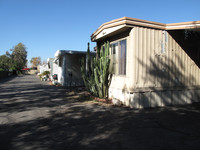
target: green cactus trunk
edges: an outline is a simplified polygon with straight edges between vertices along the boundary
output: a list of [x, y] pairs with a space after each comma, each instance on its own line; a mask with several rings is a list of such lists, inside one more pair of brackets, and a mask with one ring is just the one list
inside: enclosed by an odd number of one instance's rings
[[[89, 43], [88, 46], [88, 50], [87, 57], [89, 59], [85, 62], [87, 62], [88, 70], [86, 70], [85, 63], [84, 59], [81, 60], [81, 69], [82, 75], [86, 88], [93, 94], [101, 98], [107, 98], [108, 96], [108, 87], [109, 79], [108, 81], [109, 73], [109, 66], [110, 62], [109, 55], [109, 42], [106, 42], [101, 48], [100, 52], [100, 56], [92, 59], [90, 57]], [[97, 51], [99, 51], [98, 49]]]

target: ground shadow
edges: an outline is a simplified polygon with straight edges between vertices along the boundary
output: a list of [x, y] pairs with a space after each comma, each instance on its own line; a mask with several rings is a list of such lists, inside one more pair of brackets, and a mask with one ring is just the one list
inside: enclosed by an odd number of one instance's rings
[[50, 116], [46, 118], [40, 118], [28, 121], [25, 121], [13, 124], [0, 125], [0, 132], [1, 140], [0, 144], [2, 149], [16, 149], [14, 150], [23, 149], [137, 149], [152, 149], [156, 150], [165, 149], [180, 149], [184, 150], [189, 149], [200, 149], [200, 132], [199, 128], [200, 122], [195, 119], [200, 117], [199, 105], [192, 105], [185, 107], [171, 108], [148, 109], [140, 110], [132, 110], [128, 108], [114, 107], [112, 106], [108, 107], [96, 105], [72, 105], [63, 110], [57, 110], [57, 112], [52, 111]]
[[7, 84], [1, 84], [0, 95], [1, 95], [0, 108], [0, 145], [1, 149], [12, 149], [16, 150], [27, 149], [49, 149], [102, 149], [134, 149], [138, 150], [145, 149], [155, 149], [153, 150], [168, 149], [172, 150], [179, 149], [183, 150], [190, 149], [200, 149], [200, 132], [199, 128], [200, 122], [198, 118], [200, 117], [200, 104], [198, 103], [182, 107], [170, 107], [154, 109], [148, 109], [138, 110], [125, 107], [106, 106], [87, 102], [80, 102], [80, 97], [74, 97], [73, 101], [71, 96], [75, 96], [72, 91], [66, 93], [66, 89], [51, 86], [32, 76], [25, 76], [21, 78], [16, 78]]

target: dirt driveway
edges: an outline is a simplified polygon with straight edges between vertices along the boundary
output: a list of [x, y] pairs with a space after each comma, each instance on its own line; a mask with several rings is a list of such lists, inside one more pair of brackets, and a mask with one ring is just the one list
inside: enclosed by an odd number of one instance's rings
[[0, 149], [5, 149], [22, 150], [28, 149], [32, 150], [67, 149], [94, 149], [103, 150], [107, 149], [116, 150], [181, 150], [196, 150], [200, 149], [200, 104], [196, 103], [192, 105], [177, 107], [172, 107], [138, 110], [131, 109], [124, 107], [106, 106], [84, 101], [80, 98], [63, 88], [55, 87], [49, 85], [45, 82], [40, 81], [36, 76], [29, 75], [0, 80]]

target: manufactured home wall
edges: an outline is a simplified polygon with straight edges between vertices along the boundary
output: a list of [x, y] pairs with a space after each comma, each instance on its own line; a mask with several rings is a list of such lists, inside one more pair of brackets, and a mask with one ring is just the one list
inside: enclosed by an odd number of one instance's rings
[[[59, 84], [61, 82], [62, 68], [57, 64], [53, 62], [52, 65], [52, 75], [56, 74], [57, 76]], [[52, 76], [51, 77], [52, 79]]]
[[132, 38], [130, 34], [130, 29], [126, 31], [120, 34], [118, 34], [112, 37], [109, 37], [109, 39], [110, 43], [126, 39], [126, 75], [121, 75], [113, 74], [112, 77], [111, 83], [109, 87], [109, 97], [113, 99], [114, 98], [118, 99], [123, 102], [121, 103], [126, 103], [126, 98], [127, 92], [131, 90], [132, 89], [133, 75], [134, 77], [133, 70], [134, 69], [128, 69], [132, 67], [133, 61], [133, 51], [130, 50], [133, 42], [131, 42], [131, 38]]
[[45, 65], [41, 65], [39, 66], [40, 72], [40, 74], [44, 72], [45, 71], [49, 71], [49, 68], [47, 64], [43, 64]]
[[[66, 66], [65, 79], [66, 77], [65, 83], [64, 85], [69, 87], [72, 86], [84, 86], [84, 84], [81, 73], [81, 65], [80, 65], [82, 57], [83, 58], [85, 58], [85, 53], [84, 55], [78, 54], [74, 55], [65, 55], [66, 59]], [[72, 76], [69, 75], [72, 74]]]
[[53, 64], [54, 58], [49, 58], [47, 59], [49, 70], [50, 68], [49, 72], [50, 70], [50, 77], [52, 80], [53, 70]]
[[[138, 108], [151, 107], [171, 105], [178, 104], [185, 104], [193, 102], [200, 98], [200, 91], [198, 87], [200, 86], [200, 71], [198, 67], [192, 59], [188, 55], [184, 50], [167, 31], [153, 29], [140, 27], [134, 27], [125, 38], [127, 39], [127, 54], [126, 69], [127, 73], [126, 76], [113, 75], [112, 81], [109, 90], [109, 97], [120, 100], [124, 104], [131, 107]], [[121, 39], [119, 38], [115, 35], [115, 39]]]
[[134, 37], [130, 40], [132, 40], [134, 46], [129, 50], [133, 50], [134, 54], [134, 60], [132, 69], [134, 73], [133, 85], [133, 89], [144, 88], [169, 88], [173, 87], [173, 88], [200, 86], [200, 70], [193, 60], [191, 59], [181, 46], [173, 39], [171, 35], [169, 35], [167, 31], [158, 30], [139, 27], [135, 27], [130, 34]]

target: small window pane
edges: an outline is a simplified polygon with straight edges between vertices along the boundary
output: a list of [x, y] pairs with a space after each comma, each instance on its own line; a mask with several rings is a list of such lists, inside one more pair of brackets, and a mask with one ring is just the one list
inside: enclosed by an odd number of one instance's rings
[[120, 48], [119, 63], [119, 74], [122, 75], [126, 75], [126, 40], [122, 40], [121, 42], [120, 40]]
[[114, 43], [113, 45], [112, 43], [112, 49], [111, 54], [116, 54], [116, 51], [118, 43]]
[[118, 62], [117, 58], [118, 44], [119, 43], [112, 43], [110, 47], [111, 47], [110, 56], [110, 72], [113, 74], [118, 74], [118, 72], [117, 69], [118, 71], [117, 67], [118, 65], [117, 60]]

